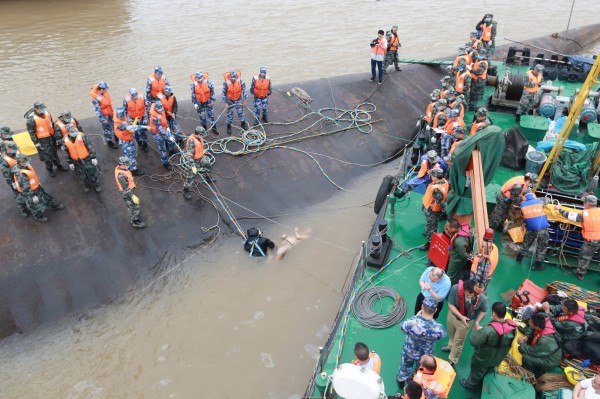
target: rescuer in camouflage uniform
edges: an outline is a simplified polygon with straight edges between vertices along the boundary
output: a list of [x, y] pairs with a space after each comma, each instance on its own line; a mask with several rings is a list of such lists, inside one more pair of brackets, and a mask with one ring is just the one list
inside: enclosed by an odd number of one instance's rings
[[[253, 114], [256, 120], [255, 126], [259, 124], [259, 120], [261, 111], [262, 108], [262, 121], [269, 124], [268, 115], [268, 98], [272, 92], [272, 83], [269, 76], [267, 74], [267, 68], [263, 66], [259, 70], [259, 75], [254, 77], [253, 77], [250, 88], [250, 93], [254, 94], [254, 110]], [[257, 91], [255, 89], [257, 81], [262, 82], [268, 79], [268, 91], [265, 96], [262, 97], [257, 95]]]
[[[476, 30], [479, 32], [482, 32], [481, 37], [482, 42], [484, 47], [487, 51], [490, 56], [494, 54], [495, 48], [495, 40], [497, 28], [497, 23], [493, 19], [493, 14], [488, 13], [484, 17], [476, 26]], [[488, 27], [491, 26], [491, 36], [490, 40], [486, 42], [484, 39], [483, 31], [485, 27]]]
[[[231, 125], [233, 122], [233, 111], [235, 107], [242, 128], [248, 131], [248, 126], [246, 122], [244, 110], [248, 95], [245, 82], [239, 77], [235, 71], [229, 72], [229, 80], [227, 80], [223, 83], [222, 94], [222, 102], [227, 104], [226, 114], [227, 130], [228, 135], [232, 133]], [[228, 97], [228, 87], [234, 84], [239, 81], [241, 88], [241, 96], [237, 99], [233, 100]]]
[[[488, 66], [487, 55], [485, 51], [480, 51], [476, 57], [477, 59], [473, 68], [471, 71], [471, 78], [472, 76], [471, 87], [469, 105], [469, 110], [473, 111], [477, 111], [477, 102], [483, 98], [485, 88], [486, 84], [486, 78], [481, 78], [479, 77], [487, 72]], [[474, 50], [473, 54], [477, 53]]]
[[49, 207], [56, 210], [64, 209], [64, 205], [55, 203], [53, 197], [48, 194], [39, 183], [38, 179], [28, 176], [24, 170], [28, 170], [34, 173], [33, 167], [29, 165], [31, 159], [23, 154], [17, 154], [17, 163], [11, 170], [14, 176], [14, 180], [16, 184], [16, 189], [19, 191], [21, 199], [23, 200], [25, 205], [36, 221], [41, 222], [48, 222], [47, 218], [43, 216], [43, 212]]
[[[492, 229], [498, 229], [503, 223], [507, 216], [509, 209], [513, 204], [520, 205], [522, 198], [522, 193], [527, 187], [524, 188], [522, 184], [515, 184], [510, 190], [510, 198], [506, 197], [501, 189], [496, 196], [496, 204], [489, 224]], [[527, 173], [524, 177], [525, 183], [528, 187], [537, 183], [538, 175], [533, 173]]]
[[128, 169], [131, 165], [131, 163], [127, 157], [123, 156], [119, 158], [119, 164], [115, 170], [115, 177], [117, 185], [122, 197], [128, 208], [129, 213], [132, 225], [136, 228], [145, 228], [145, 223], [140, 220], [140, 211], [139, 198], [132, 192], [135, 187], [134, 177]]
[[[518, 124], [520, 121], [521, 114], [525, 114], [533, 108], [537, 92], [531, 92], [524, 89], [515, 115], [516, 121]], [[532, 73], [536, 78], [543, 73], [544, 66], [541, 64], [537, 64], [532, 70], [527, 72]], [[527, 81], [527, 75], [524, 76], [526, 80], [524, 84], [525, 87], [531, 88], [536, 86], [536, 84], [531, 82]], [[539, 92], [539, 86], [538, 89]]]
[[192, 136], [189, 137], [186, 144], [186, 174], [183, 189], [183, 196], [187, 199], [191, 199], [192, 195], [189, 189], [194, 183], [198, 174], [200, 173], [204, 174], [205, 178], [208, 182], [215, 182], [209, 174], [211, 167], [210, 159], [205, 155], [198, 159], [194, 159], [195, 152], [197, 143], [203, 146], [206, 135], [206, 130], [201, 126], [197, 126]]
[[11, 141], [6, 142], [0, 139], [0, 171], [3, 177], [11, 189], [15, 198], [17, 204], [20, 209], [23, 216], [27, 218], [30, 214], [22, 197], [16, 187], [11, 164], [16, 165], [16, 159], [18, 148], [17, 144]]
[[[516, 257], [516, 262], [521, 263], [524, 256], [535, 241], [535, 262], [532, 266], [532, 270], [540, 271], [545, 269], [543, 264], [549, 241], [549, 234], [548, 229], [549, 225], [546, 214], [542, 212], [534, 218], [525, 219], [525, 223], [526, 231], [521, 248]], [[525, 208], [532, 205], [536, 205], [543, 209], [543, 204], [541, 200], [536, 198], [529, 188], [522, 192], [526, 199], [520, 204], [525, 217], [526, 212]]]
[[[54, 124], [51, 115], [46, 112], [46, 108], [44, 104], [40, 102], [36, 102], [32, 110], [28, 111], [25, 115], [27, 122], [26, 121], [27, 130], [31, 139], [38, 151], [40, 160], [45, 163], [45, 165], [51, 177], [56, 176], [52, 165], [56, 165], [57, 169], [65, 172], [68, 170], [63, 167], [57, 153], [57, 143], [54, 136]], [[40, 138], [37, 136], [42, 134], [36, 124], [36, 117], [44, 120], [49, 117], [49, 132], [43, 132], [44, 135], [50, 134], [48, 136]]]
[[0, 128], [0, 139], [1, 139], [6, 142], [11, 141], [13, 141], [12, 135], [14, 134], [14, 130], [13, 132], [8, 126], [4, 126]]
[[[101, 192], [100, 180], [100, 170], [94, 149], [88, 137], [84, 134], [78, 131], [76, 127], [69, 125], [67, 128], [68, 134], [63, 138], [64, 143], [63, 148], [70, 168], [76, 172], [81, 178], [84, 184], [84, 193], [88, 193], [91, 186], [94, 186], [96, 192]], [[68, 147], [68, 144], [77, 142], [80, 133], [83, 144], [87, 149], [90, 155], [82, 159], [73, 159]]]
[[[433, 188], [432, 197], [432, 203], [428, 206], [423, 203], [423, 212], [426, 218], [425, 230], [424, 234], [427, 240], [426, 243], [419, 247], [419, 249], [425, 251], [429, 249], [432, 234], [437, 232], [439, 222], [446, 209], [446, 205], [444, 193], [438, 188]], [[429, 186], [436, 185], [443, 186], [446, 182], [444, 178], [444, 171], [440, 168], [435, 168], [431, 170], [430, 174], [432, 181]], [[435, 203], [442, 210], [434, 212], [433, 207]]]
[[388, 47], [385, 58], [383, 66], [383, 72], [387, 73], [386, 71], [387, 67], [393, 63], [396, 71], [401, 71], [398, 65], [398, 48], [401, 47], [401, 43], [399, 41], [398, 32], [398, 26], [394, 25], [391, 30], [387, 32], [386, 37], [388, 43]]
[[[580, 250], [578, 265], [575, 275], [579, 280], [583, 280], [588, 268], [589, 263], [594, 255], [600, 248], [600, 240], [590, 240], [584, 239], [584, 242]], [[584, 217], [583, 213], [573, 213], [560, 209], [560, 205], [556, 205], [556, 207], [562, 216], [576, 222], [583, 223], [584, 221]], [[597, 198], [593, 195], [587, 195], [584, 200], [584, 211], [597, 207]]]

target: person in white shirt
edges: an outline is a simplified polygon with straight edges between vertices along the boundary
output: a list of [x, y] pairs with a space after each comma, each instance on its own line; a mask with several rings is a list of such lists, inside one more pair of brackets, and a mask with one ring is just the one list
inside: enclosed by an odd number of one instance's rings
[[378, 30], [378, 37], [371, 42], [371, 68], [372, 76], [369, 82], [374, 82], [376, 77], [376, 66], [378, 71], [378, 82], [381, 86], [382, 82], [383, 66], [383, 62], [387, 52], [388, 43], [384, 35], [385, 34], [383, 30]]
[[575, 385], [573, 393], [573, 399], [600, 399], [600, 373], [598, 373], [592, 378], [586, 379], [579, 382]]

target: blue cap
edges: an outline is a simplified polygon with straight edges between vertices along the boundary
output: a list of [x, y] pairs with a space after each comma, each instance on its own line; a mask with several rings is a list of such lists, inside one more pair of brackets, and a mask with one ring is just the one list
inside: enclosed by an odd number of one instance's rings
[[425, 298], [423, 301], [423, 306], [430, 309], [436, 309], [438, 305], [438, 303], [434, 298], [428, 297], [430, 298]]
[[136, 88], [130, 88], [129, 90], [129, 94], [132, 96], [138, 95], [136, 94], [138, 93]]
[[233, 72], [230, 72], [230, 78], [237, 79], [238, 77], [236, 72], [235, 71], [231, 71]]
[[173, 94], [172, 88], [169, 86], [165, 86], [164, 91], [164, 92], [169, 94]]
[[449, 112], [449, 116], [452, 117], [458, 117], [460, 115], [460, 111], [457, 109], [453, 109]]
[[98, 88], [101, 89], [107, 89], [109, 88], [106, 82], [102, 81], [101, 80], [98, 84]]
[[266, 74], [267, 72], [267, 68], [265, 66], [261, 66], [263, 67], [260, 67], [259, 73], [263, 74], [262, 73]]
[[158, 66], [154, 68], [154, 72], [158, 74], [162, 74], [161, 75], [163, 74], [163, 71], [161, 67], [159, 66]]
[[116, 109], [117, 115], [125, 115], [125, 109], [123, 107], [119, 107]]

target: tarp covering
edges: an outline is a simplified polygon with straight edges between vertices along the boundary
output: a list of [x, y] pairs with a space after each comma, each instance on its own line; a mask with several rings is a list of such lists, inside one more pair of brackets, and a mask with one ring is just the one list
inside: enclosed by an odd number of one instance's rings
[[[588, 185], [594, 158], [598, 147], [598, 143], [594, 143], [586, 146], [586, 150], [582, 151], [575, 151], [564, 147], [552, 169], [552, 173], [550, 183], [558, 190], [564, 193], [579, 195], [585, 191]], [[546, 151], [547, 155], [550, 150]]]
[[490, 126], [465, 139], [455, 150], [452, 157], [453, 161], [450, 173], [450, 183], [452, 188], [447, 198], [447, 214], [454, 213], [458, 215], [467, 215], [473, 213], [473, 207], [471, 197], [471, 187], [465, 188], [466, 178], [465, 172], [470, 162], [472, 151], [477, 147], [481, 154], [483, 175], [485, 184], [490, 184], [501, 161], [505, 146], [505, 138], [501, 129], [497, 126]]
[[[582, 226], [580, 222], [576, 222], [562, 216], [558, 210], [556, 210], [553, 204], [548, 204], [544, 206], [544, 211], [547, 217], [548, 221], [553, 222], [563, 223], [570, 224], [580, 227]], [[561, 206], [561, 209], [570, 212], [581, 213], [581, 210], [564, 206]]]
[[507, 130], [505, 135], [506, 145], [502, 158], [501, 165], [517, 170], [520, 170], [524, 168], [526, 163], [526, 154], [530, 145], [527, 140], [520, 130], [515, 126], [514, 126]]

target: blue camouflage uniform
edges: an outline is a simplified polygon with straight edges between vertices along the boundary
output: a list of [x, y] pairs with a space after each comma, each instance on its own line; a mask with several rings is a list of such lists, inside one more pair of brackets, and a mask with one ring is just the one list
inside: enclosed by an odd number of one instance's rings
[[[421, 356], [433, 353], [435, 342], [440, 339], [446, 337], [447, 333], [442, 324], [432, 319], [430, 320], [426, 319], [420, 315], [415, 315], [401, 324], [401, 331], [406, 334], [406, 339], [403, 347], [401, 364], [397, 373], [397, 380], [403, 382], [413, 377], [415, 370], [415, 365], [418, 365]], [[427, 298], [423, 301], [424, 306], [435, 308], [437, 307], [437, 302], [431, 298]]]
[[[148, 144], [147, 132], [145, 128], [135, 129], [135, 138], [139, 145]], [[146, 109], [146, 115], [138, 119], [136, 125], [148, 125], [148, 120], [147, 116], [150, 105], [148, 101], [144, 98], [144, 102]], [[128, 109], [127, 104], [127, 100], [132, 97], [128, 95], [123, 101], [122, 107], [126, 110]], [[127, 114], [129, 124], [133, 124], [136, 119]]]
[[[263, 121], [267, 122], [268, 110], [268, 96], [270, 96], [272, 92], [272, 83], [270, 77], [266, 75], [267, 69], [261, 66], [259, 76], [254, 76], [251, 83], [250, 91], [254, 96], [254, 110], [253, 114], [257, 120], [260, 118], [261, 109], [262, 109]], [[268, 91], [266, 95], [262, 97], [255, 92], [255, 84], [257, 80], [268, 80]]]
[[[137, 150], [133, 139], [129, 141], [119, 140], [119, 143], [122, 149], [123, 155], [128, 158], [131, 164], [129, 170], [133, 172], [137, 170], [138, 168], [136, 157], [137, 157]], [[126, 123], [122, 123], [116, 128], [122, 131], [129, 130], [135, 135], [136, 131], [141, 129], [141, 125], [127, 125]], [[118, 110], [116, 115], [120, 118], [126, 119], [126, 115], [124, 112], [120, 115]]]
[[[206, 80], [203, 82], [205, 82], [208, 87], [210, 91], [210, 98], [207, 102], [201, 103], [196, 97], [195, 91], [195, 87], [199, 84], [197, 81], [192, 82], [190, 87], [191, 91], [191, 96], [192, 102], [198, 114], [200, 122], [206, 129], [211, 128], [207, 124], [207, 117], [210, 124], [213, 128], [216, 124], [216, 122], [213, 110], [213, 104], [216, 99], [214, 88], [213, 84], [210, 81]], [[198, 74], [195, 75], [198, 77]]]
[[152, 132], [153, 137], [157, 145], [158, 150], [160, 155], [161, 162], [165, 167], [169, 167], [169, 157], [168, 146], [170, 146], [171, 141], [174, 140], [169, 128], [163, 128], [161, 123], [161, 119], [158, 114], [154, 119], [154, 124], [156, 127], [157, 132]]
[[234, 107], [241, 123], [246, 121], [244, 111], [244, 107], [243, 102], [247, 100], [248, 96], [245, 83], [242, 79], [238, 77], [237, 81], [239, 81], [241, 85], [242, 91], [240, 98], [234, 101], [227, 97], [227, 90], [228, 86], [232, 82], [229, 80], [225, 81], [223, 85], [222, 94], [222, 102], [227, 104], [228, 106], [226, 114], [226, 121], [228, 125], [233, 124], [233, 111]]

